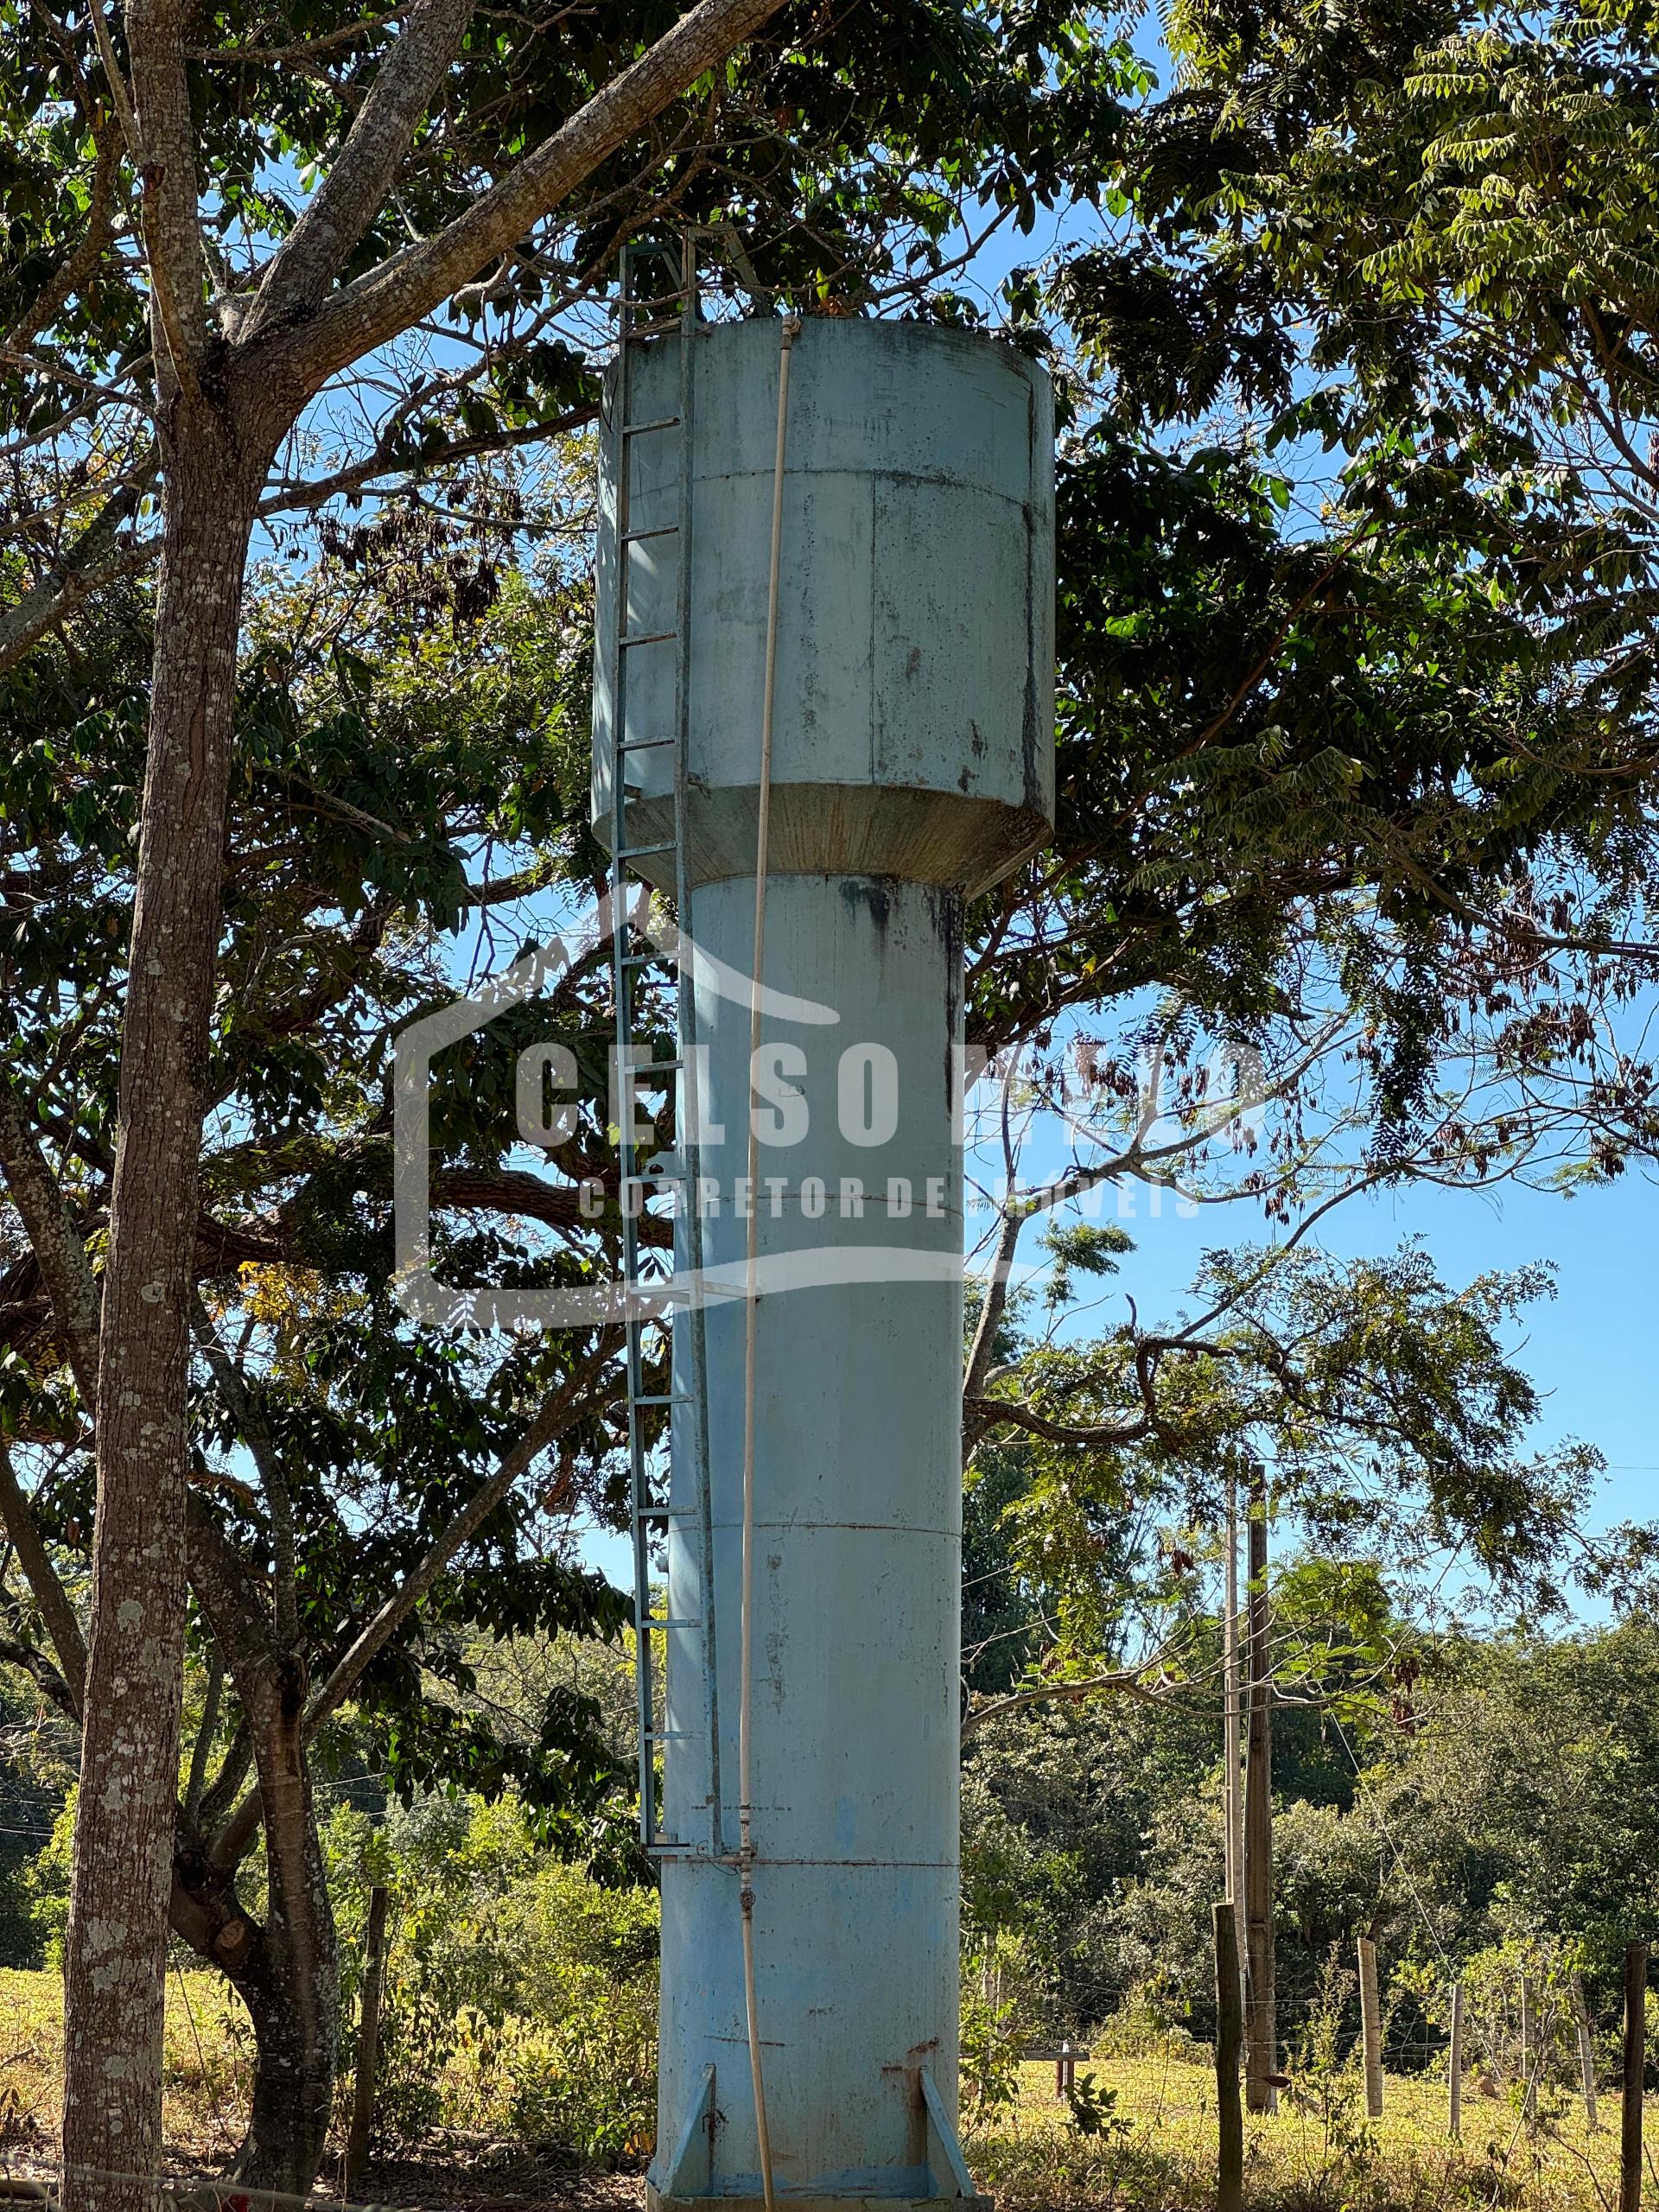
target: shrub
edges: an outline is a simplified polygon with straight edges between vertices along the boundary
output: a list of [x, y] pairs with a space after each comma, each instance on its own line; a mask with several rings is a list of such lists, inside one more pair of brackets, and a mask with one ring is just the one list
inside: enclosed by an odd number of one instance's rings
[[75, 1794], [72, 1788], [64, 1808], [54, 1822], [49, 1840], [22, 1869], [17, 1879], [27, 1903], [34, 1936], [47, 1967], [61, 1973], [69, 1907]]
[[328, 1827], [342, 1939], [342, 1996], [347, 2022], [341, 2087], [355, 2061], [355, 2018], [369, 1885], [383, 1880], [390, 1890], [387, 1961], [376, 2102], [378, 2139], [383, 2149], [416, 2141], [440, 2125], [511, 2133], [580, 2158], [611, 2164], [648, 2146], [654, 2109], [658, 1897], [654, 1889], [608, 1887], [540, 1850], [516, 1801], [457, 1797], [429, 1799], [375, 1829], [361, 1814], [338, 1812]]

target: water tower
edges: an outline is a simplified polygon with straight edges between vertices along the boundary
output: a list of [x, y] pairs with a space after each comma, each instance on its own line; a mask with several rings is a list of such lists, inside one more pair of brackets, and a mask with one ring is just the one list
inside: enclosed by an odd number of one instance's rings
[[[677, 897], [698, 957], [682, 966], [680, 1150], [629, 1172], [678, 1182], [678, 1262], [699, 1292], [674, 1319], [672, 1476], [667, 1497], [637, 1499], [642, 1587], [666, 1546], [666, 1618], [640, 1638], [658, 1653], [667, 1695], [645, 1698], [647, 1838], [663, 1859], [659, 2134], [646, 2194], [653, 2208], [791, 2206], [957, 2206], [976, 2201], [957, 2144], [963, 977], [964, 905], [1041, 843], [1053, 818], [1053, 433], [1047, 377], [1014, 349], [961, 330], [850, 319], [701, 324], [692, 316], [624, 346], [611, 378], [601, 469], [593, 814], [617, 866]], [[761, 817], [766, 855], [761, 1051], [752, 1088], [752, 975]], [[618, 931], [624, 1034], [634, 952]], [[659, 1749], [664, 1781], [659, 1813], [649, 1768]]]

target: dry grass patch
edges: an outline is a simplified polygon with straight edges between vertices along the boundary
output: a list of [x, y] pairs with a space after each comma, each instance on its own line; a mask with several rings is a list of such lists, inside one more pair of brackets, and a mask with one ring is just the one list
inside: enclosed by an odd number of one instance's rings
[[[1446, 2140], [1444, 2082], [1389, 2076], [1383, 2120], [1367, 2122], [1357, 2075], [1342, 2075], [1286, 2096], [1279, 2116], [1247, 2121], [1246, 2202], [1253, 2212], [1606, 2212], [1618, 2202], [1618, 2099], [1603, 2098], [1600, 2132], [1587, 2136], [1580, 2109], [1546, 2100], [1536, 2127], [1529, 2131], [1509, 2101], [1465, 2093], [1462, 2145]], [[1202, 2212], [1214, 2202], [1216, 2108], [1213, 2072], [1206, 2062], [1175, 2050], [1146, 2057], [1108, 2057], [1080, 2065], [1110, 2101], [1102, 2133], [1081, 2133], [1055, 2095], [1052, 2063], [1025, 2065], [1017, 2107], [993, 2126], [970, 2133], [969, 2164], [1003, 2212]]]
[[[1618, 2197], [1618, 2100], [1604, 2097], [1600, 2133], [1587, 2136], [1578, 2107], [1547, 2100], [1537, 2128], [1529, 2131], [1509, 2101], [1466, 2093], [1462, 2146], [1446, 2142], [1444, 2082], [1389, 2076], [1384, 2120], [1366, 2123], [1357, 2077], [1343, 2074], [1309, 2086], [1272, 2120], [1247, 2121], [1247, 2202], [1251, 2212], [1610, 2212]], [[1203, 2212], [1214, 2202], [1215, 2099], [1213, 2075], [1204, 2058], [1172, 2044], [1166, 2052], [1085, 2062], [1103, 2097], [1103, 2133], [1081, 2133], [1054, 2094], [1052, 2064], [1024, 2066], [1017, 2106], [991, 2126], [969, 2131], [969, 2162], [1003, 2212]], [[238, 2141], [248, 2089], [246, 2021], [222, 1980], [207, 1972], [170, 1973], [168, 1994], [164, 2116], [168, 2143], [181, 2163], [217, 2165]], [[61, 2078], [62, 1992], [56, 1974], [0, 1969], [0, 2166], [48, 2158], [55, 2142]], [[493, 2200], [625, 2208], [637, 2201], [638, 2183], [620, 2176], [604, 2183], [543, 2171], [489, 2174], [455, 2145], [377, 2177], [377, 2193], [391, 2202], [486, 2205]]]
[[[207, 2161], [226, 2156], [238, 2142], [250, 2088], [250, 2031], [243, 2008], [220, 1977], [208, 1971], [174, 1970], [168, 1975], [164, 2050], [163, 2123], [168, 2145], [188, 2159]], [[0, 2149], [50, 2151], [57, 2142], [62, 2076], [63, 1991], [60, 1976], [51, 1972], [0, 1969]]]

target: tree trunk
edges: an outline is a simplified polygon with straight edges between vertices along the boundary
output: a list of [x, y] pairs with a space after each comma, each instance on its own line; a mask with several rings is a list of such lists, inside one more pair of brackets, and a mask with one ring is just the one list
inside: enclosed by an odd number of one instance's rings
[[[173, 1896], [172, 1926], [204, 1961], [224, 1973], [247, 2009], [255, 2040], [253, 2078], [248, 2129], [230, 2171], [247, 2188], [309, 2195], [321, 2159], [333, 2102], [338, 2057], [337, 1945], [329, 1894], [308, 1787], [298, 1852], [284, 1844], [270, 1855], [283, 1866], [272, 1883], [268, 1925], [261, 1927], [239, 1905], [233, 1873], [217, 1866], [196, 1840], [179, 1853]], [[296, 1895], [291, 1869], [296, 1861], [304, 1874]], [[285, 1827], [294, 1817], [291, 1806], [280, 1815]]]
[[162, 2032], [168, 1906], [175, 1839], [184, 1625], [188, 1316], [205, 1068], [213, 994], [242, 576], [264, 456], [250, 461], [216, 406], [174, 401], [168, 410], [167, 506], [128, 990], [123, 1025], [119, 1121], [103, 1303], [97, 1413], [98, 1498], [83, 1754], [67, 1952], [64, 2114], [64, 2212], [151, 2212], [159, 2203]]
[[1257, 2113], [1276, 2110], [1276, 2092], [1269, 2078], [1277, 2071], [1275, 1961], [1273, 1916], [1273, 1847], [1271, 1777], [1271, 1691], [1268, 1592], [1268, 1503], [1264, 1474], [1258, 1466], [1251, 1480], [1249, 1512], [1248, 1742], [1245, 1779], [1244, 1877], [1248, 1942], [1246, 2040], [1246, 2091], [1249, 2110]]
[[1582, 1977], [1575, 1974], [1572, 1982], [1576, 2038], [1580, 2064], [1581, 2089], [1585, 2107], [1586, 2133], [1593, 2134], [1599, 2131], [1598, 2099], [1593, 2030]]
[[302, 1667], [291, 1659], [271, 1670], [270, 1709], [255, 1722], [257, 1760], [264, 1818], [269, 1903], [264, 1937], [263, 1982], [247, 1999], [258, 2049], [248, 2133], [233, 2169], [235, 2177], [252, 2188], [310, 2193], [321, 2160], [332, 2109], [338, 2057], [338, 1959], [336, 1929], [315, 1821], [309, 1773], [300, 1739], [307, 1685]]
[[[255, 2037], [256, 2056], [249, 2123], [244, 2141], [232, 2168], [232, 2177], [251, 2191], [273, 2190], [308, 2197], [316, 2182], [333, 2108], [338, 2050], [335, 1976], [331, 1915], [327, 1971], [297, 1977], [287, 1987], [263, 1980], [243, 1988]], [[320, 1888], [316, 1898], [327, 1913], [327, 1890]]]
[[[366, 2166], [374, 2120], [380, 2010], [385, 1982], [385, 1927], [389, 1892], [384, 1885], [375, 1884], [370, 1894], [353, 2093], [353, 2108], [346, 2156], [343, 2190], [348, 2197], [360, 2186]], [[1071, 2086], [1069, 2077], [1073, 2069], [1062, 2056], [1062, 2090]], [[1063, 2053], [1070, 2053], [1069, 2040], [1063, 2046]]]
[[267, 1911], [263, 1928], [242, 1914], [235, 1897], [235, 1869], [247, 1845], [229, 1844], [222, 1829], [211, 1847], [194, 1837], [180, 1857], [179, 1877], [187, 1897], [174, 1917], [194, 1946], [226, 1972], [247, 2005], [256, 2039], [255, 2079], [248, 2132], [233, 2166], [234, 2178], [251, 2187], [308, 2194], [316, 2176], [332, 2107], [338, 2052], [337, 1942], [302, 1736], [308, 1683], [303, 1660], [271, 1633], [264, 1586], [196, 1497], [188, 1510], [191, 1580], [221, 1662], [235, 1688], [252, 1749], [266, 1843]]
[[306, 1840], [305, 1859], [313, 1873], [303, 1897], [286, 1897], [276, 1938], [242, 1910], [232, 1877], [213, 1866], [199, 1847], [181, 1851], [173, 1897], [172, 1926], [204, 1961], [224, 1974], [248, 2011], [255, 2042], [249, 2125], [230, 2173], [247, 2188], [309, 2195], [321, 2159], [332, 2107], [338, 2055], [336, 1945], [331, 1907], [314, 1823]]

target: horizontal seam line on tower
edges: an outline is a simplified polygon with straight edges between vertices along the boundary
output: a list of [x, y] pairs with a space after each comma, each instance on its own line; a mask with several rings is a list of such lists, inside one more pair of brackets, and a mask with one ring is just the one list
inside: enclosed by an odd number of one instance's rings
[[[766, 1529], [791, 1534], [808, 1534], [819, 1531], [844, 1530], [852, 1532], [932, 1536], [957, 1541], [960, 1530], [931, 1527], [918, 1527], [912, 1524], [791, 1520], [772, 1522], [758, 1521], [753, 1523], [755, 1529]], [[730, 1529], [741, 1527], [740, 1521], [715, 1518], [710, 1524], [714, 1529]]]

